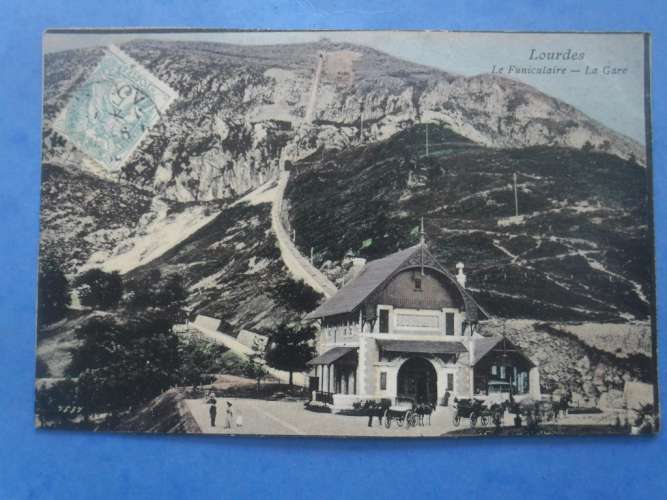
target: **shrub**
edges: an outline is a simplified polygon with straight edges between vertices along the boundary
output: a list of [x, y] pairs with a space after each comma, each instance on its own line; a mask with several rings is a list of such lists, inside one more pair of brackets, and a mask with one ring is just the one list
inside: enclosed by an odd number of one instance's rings
[[87, 271], [75, 279], [75, 286], [77, 287], [81, 304], [89, 307], [107, 310], [117, 306], [123, 294], [123, 284], [121, 276], [118, 272], [107, 273], [100, 269], [95, 268]]
[[40, 270], [38, 288], [38, 322], [41, 324], [48, 324], [62, 319], [65, 315], [70, 304], [70, 289], [68, 281], [61, 269], [54, 262], [46, 261]]
[[82, 388], [78, 404], [83, 407], [85, 414], [120, 411], [141, 402], [151, 399], [178, 381], [180, 362], [178, 337], [171, 331], [171, 323], [164, 319], [140, 319], [121, 324], [109, 318], [93, 318], [76, 331], [77, 338], [81, 341], [81, 345], [72, 351], [72, 360], [67, 369], [67, 374], [78, 376]]

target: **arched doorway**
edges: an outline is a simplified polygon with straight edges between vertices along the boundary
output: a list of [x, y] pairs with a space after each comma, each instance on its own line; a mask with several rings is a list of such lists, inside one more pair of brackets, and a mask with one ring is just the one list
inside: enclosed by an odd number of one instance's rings
[[431, 363], [423, 358], [409, 358], [401, 367], [398, 372], [397, 379], [397, 396], [403, 398], [410, 398], [419, 403], [427, 403], [436, 404], [437, 400], [437, 374], [435, 369]]

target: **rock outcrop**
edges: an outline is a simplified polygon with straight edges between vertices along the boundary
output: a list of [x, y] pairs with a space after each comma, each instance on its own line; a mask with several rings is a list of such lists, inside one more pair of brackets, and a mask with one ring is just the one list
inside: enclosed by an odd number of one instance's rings
[[509, 148], [542, 145], [593, 148], [644, 163], [643, 146], [601, 125], [569, 105], [548, 96], [523, 83], [491, 75], [465, 77], [404, 61], [366, 47], [330, 42], [256, 47], [209, 43], [134, 41], [124, 44], [121, 49], [178, 92], [179, 97], [135, 151], [121, 171], [109, 173], [84, 156], [49, 128], [52, 120], [103, 53], [101, 48], [46, 55], [44, 159], [60, 165], [75, 165], [102, 176], [123, 180], [175, 201], [202, 201], [236, 197], [276, 176], [282, 162], [302, 158], [324, 145], [330, 149], [345, 149], [351, 145], [380, 141], [417, 122], [442, 123], [461, 135], [484, 146]]

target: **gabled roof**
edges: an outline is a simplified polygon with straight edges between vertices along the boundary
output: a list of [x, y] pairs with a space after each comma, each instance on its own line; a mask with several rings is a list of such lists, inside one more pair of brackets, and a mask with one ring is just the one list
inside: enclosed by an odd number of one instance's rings
[[380, 259], [368, 262], [357, 276], [351, 281], [339, 290], [336, 294], [321, 305], [314, 311], [307, 315], [308, 319], [313, 319], [351, 312], [357, 307], [380, 285], [398, 269], [419, 247], [419, 244]]
[[493, 336], [491, 337], [476, 337], [472, 339], [473, 344], [471, 360], [470, 361], [471, 366], [475, 366], [490, 352], [502, 342], [505, 342], [503, 348], [509, 351], [513, 351], [519, 354], [528, 361], [532, 365], [536, 364], [517, 346], [502, 336]]
[[473, 354], [471, 357], [470, 363], [473, 367], [475, 365], [499, 343], [502, 339], [502, 337], [495, 336], [491, 337], [473, 338], [474, 347], [473, 350]]
[[306, 316], [307, 319], [314, 319], [353, 312], [370, 295], [395, 274], [403, 269], [418, 266], [423, 263], [425, 267], [433, 268], [447, 277], [462, 295], [466, 310], [470, 320], [476, 320], [479, 314], [487, 318], [491, 317], [458, 282], [455, 276], [440, 264], [428, 250], [425, 245], [418, 244], [366, 264], [359, 274], [349, 283], [343, 287], [332, 297]]

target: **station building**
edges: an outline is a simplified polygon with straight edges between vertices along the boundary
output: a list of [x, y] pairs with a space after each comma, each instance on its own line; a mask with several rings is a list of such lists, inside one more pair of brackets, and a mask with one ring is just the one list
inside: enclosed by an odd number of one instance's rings
[[377, 260], [368, 262], [352, 280], [306, 317], [319, 322], [318, 356], [311, 361], [310, 387], [319, 399], [333, 404], [335, 408], [345, 408], [360, 400], [384, 398], [390, 399], [405, 398], [436, 405], [453, 398], [489, 398], [499, 391], [511, 391], [517, 401], [528, 396], [538, 399], [540, 395], [539, 369], [537, 365], [516, 346], [501, 336], [487, 337], [479, 334], [479, 324], [491, 318], [467, 290], [463, 264], [457, 264], [458, 271], [455, 276], [436, 260], [422, 240], [419, 244]]

